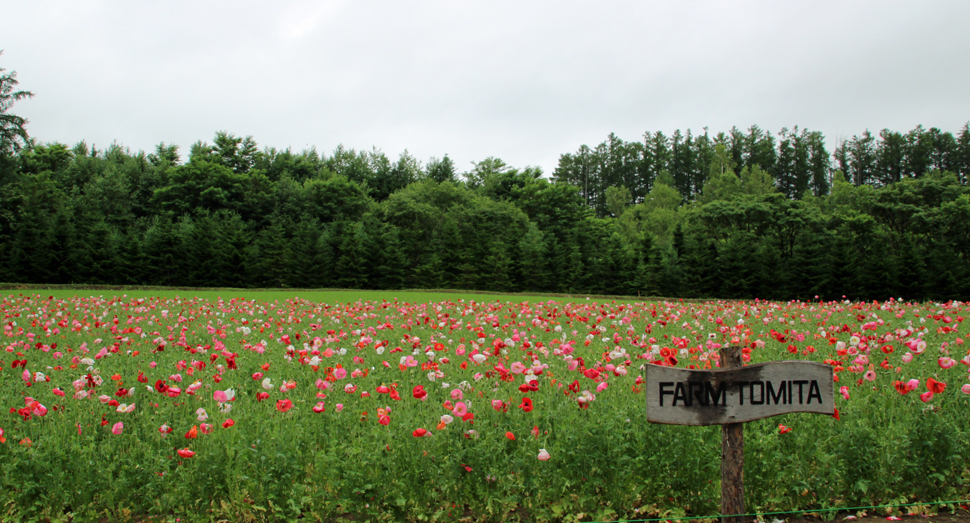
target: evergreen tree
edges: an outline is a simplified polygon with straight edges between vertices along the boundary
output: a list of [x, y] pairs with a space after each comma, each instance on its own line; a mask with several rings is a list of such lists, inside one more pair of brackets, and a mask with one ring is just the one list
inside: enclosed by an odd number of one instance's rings
[[288, 287], [299, 288], [318, 288], [321, 283], [322, 267], [317, 266], [319, 241], [320, 237], [319, 224], [314, 221], [307, 220], [298, 222], [293, 226], [293, 231], [288, 243], [286, 260], [288, 264], [286, 272], [286, 282]]
[[534, 292], [538, 292], [546, 288], [546, 259], [545, 255], [546, 245], [543, 234], [534, 223], [530, 223], [527, 232], [517, 243], [517, 253], [515, 260], [517, 267], [519, 290]]
[[249, 247], [246, 257], [246, 268], [247, 282], [249, 286], [267, 288], [286, 287], [287, 279], [288, 256], [286, 231], [280, 221], [274, 221], [270, 226], [257, 233], [255, 240]]
[[333, 239], [339, 242], [339, 248], [335, 257], [334, 270], [335, 285], [339, 288], [350, 289], [360, 289], [367, 288], [368, 283], [366, 269], [364, 262], [365, 251], [360, 242], [362, 234], [360, 222], [347, 222], [338, 228], [340, 234]]
[[393, 226], [385, 225], [382, 232], [379, 252], [375, 253], [378, 259], [378, 289], [395, 290], [403, 288], [407, 268], [405, 264], [405, 255], [401, 243], [398, 229]]

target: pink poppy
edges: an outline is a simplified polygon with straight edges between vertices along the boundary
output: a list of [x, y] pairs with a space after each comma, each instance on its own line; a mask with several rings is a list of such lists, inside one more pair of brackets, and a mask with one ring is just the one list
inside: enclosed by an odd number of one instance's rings
[[464, 402], [457, 402], [454, 407], [452, 411], [455, 415], [461, 417], [465, 415], [468, 411], [466, 406]]
[[118, 422], [113, 425], [111, 431], [113, 434], [118, 435], [122, 434], [124, 427], [124, 426], [123, 422]]
[[224, 391], [218, 390], [214, 391], [213, 396], [216, 401], [221, 403], [225, 403], [231, 401], [235, 398], [235, 391], [231, 388]]

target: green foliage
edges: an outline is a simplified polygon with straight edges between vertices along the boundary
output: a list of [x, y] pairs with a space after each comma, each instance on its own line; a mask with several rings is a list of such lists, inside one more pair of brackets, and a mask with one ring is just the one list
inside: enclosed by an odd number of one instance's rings
[[[11, 109], [16, 102], [32, 97], [34, 93], [23, 90], [14, 90], [19, 83], [16, 70], [6, 74], [6, 68], [0, 68], [0, 160], [4, 160], [11, 154], [18, 152], [30, 142], [26, 129], [27, 120], [23, 117], [10, 113]], [[2, 50], [0, 50], [0, 56], [2, 56]]]
[[550, 180], [537, 167], [515, 168], [492, 156], [476, 164], [460, 183], [451, 158], [431, 159], [425, 168], [405, 150], [394, 162], [378, 149], [359, 151], [339, 146], [329, 155], [258, 147], [253, 139], [219, 131], [210, 143], [196, 142], [183, 163], [177, 146], [161, 143], [149, 155], [114, 144], [98, 151], [81, 142], [75, 145], [30, 142], [5, 157], [0, 182], [0, 280], [26, 282], [261, 287], [441, 288], [686, 297], [808, 298], [816, 296], [969, 298], [970, 290], [970, 192], [967, 188], [970, 126], [953, 136], [935, 129], [861, 135], [838, 145], [831, 163], [821, 134], [797, 128], [773, 135], [755, 126], [726, 133], [645, 133], [643, 142], [625, 142], [612, 133], [601, 144], [564, 155]]

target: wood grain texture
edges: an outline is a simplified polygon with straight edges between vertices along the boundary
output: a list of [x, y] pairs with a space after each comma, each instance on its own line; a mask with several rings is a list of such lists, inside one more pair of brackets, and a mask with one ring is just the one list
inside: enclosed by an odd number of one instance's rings
[[[730, 423], [722, 426], [721, 499], [721, 523], [743, 523], [743, 517], [722, 517], [726, 515], [737, 515], [745, 513], [743, 470], [744, 458], [744, 452], [743, 423]], [[720, 359], [725, 370], [739, 369], [743, 366], [740, 346], [728, 346], [721, 349]]]
[[645, 388], [648, 421], [656, 423], [703, 426], [719, 424], [740, 423], [787, 413], [804, 412], [832, 415], [834, 411], [834, 385], [832, 367], [823, 363], [800, 361], [778, 361], [737, 368], [723, 368], [719, 370], [693, 370], [647, 365]]

